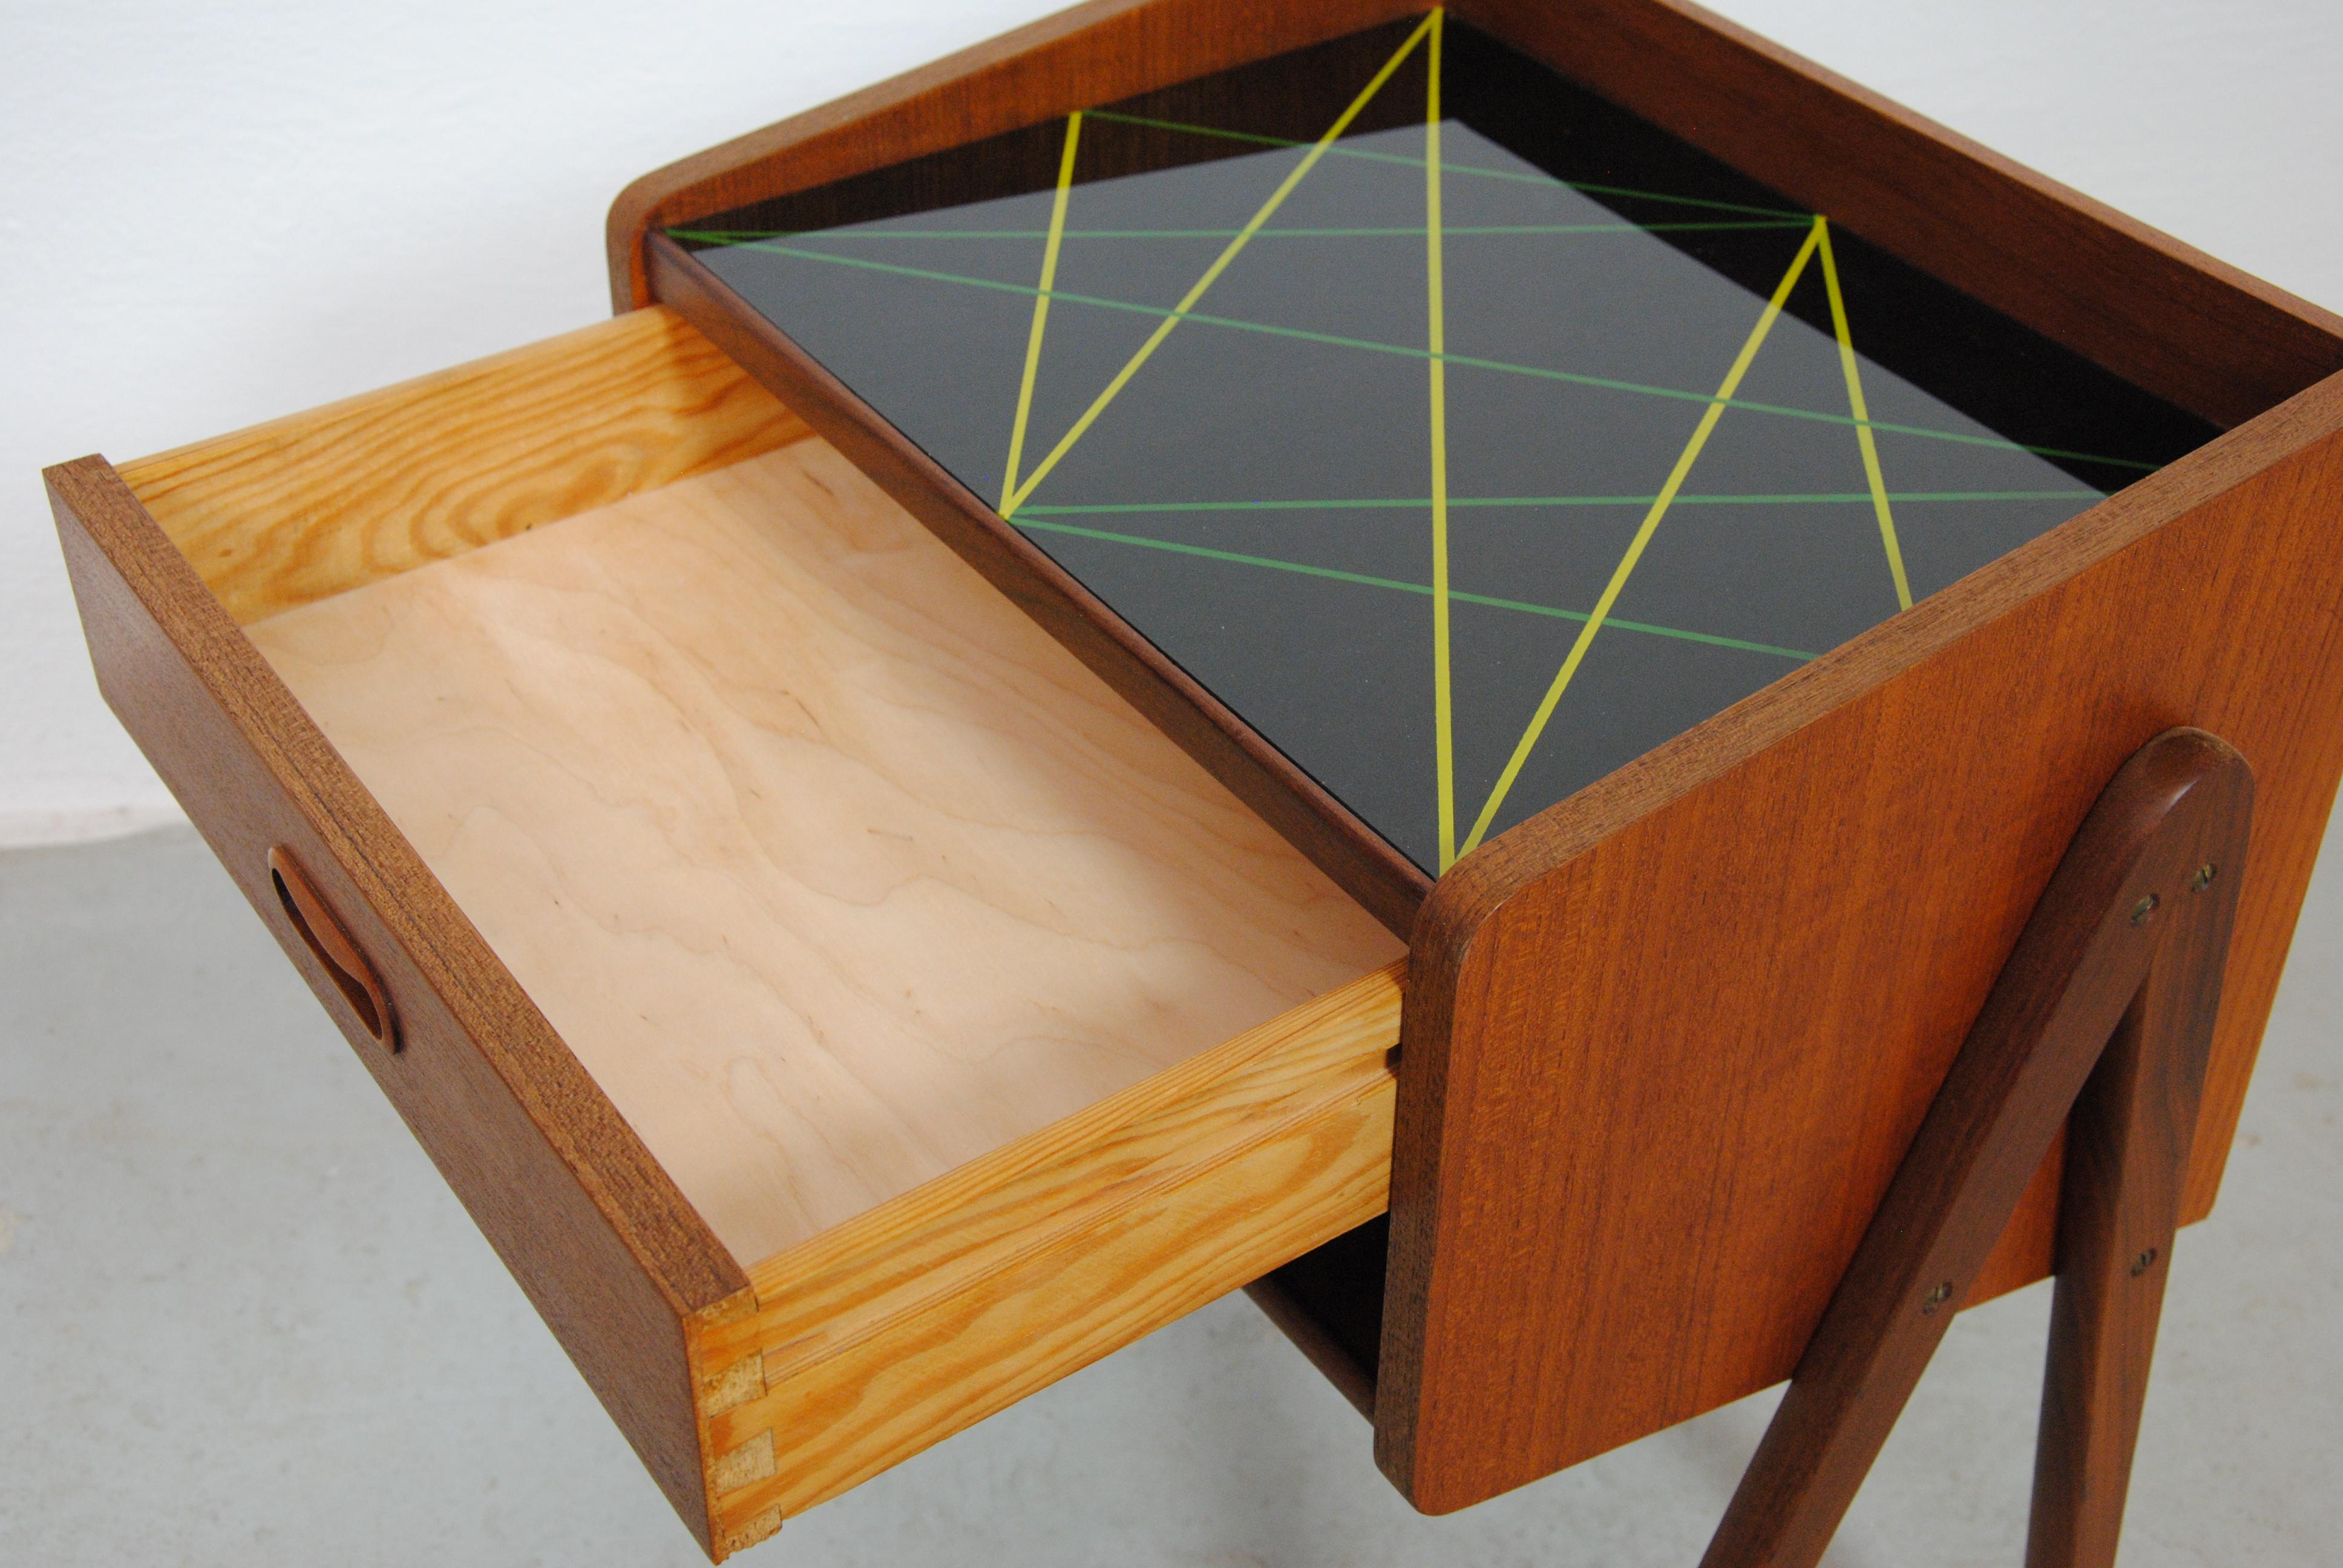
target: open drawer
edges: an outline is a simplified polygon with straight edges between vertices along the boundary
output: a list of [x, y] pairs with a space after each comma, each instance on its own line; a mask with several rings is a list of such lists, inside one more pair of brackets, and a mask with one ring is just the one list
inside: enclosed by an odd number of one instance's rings
[[1402, 944], [1051, 638], [675, 316], [654, 307], [501, 357], [118, 468], [96, 457], [49, 472], [74, 583], [106, 695], [384, 1088], [705, 1546], [719, 1556], [935, 1441], [1382, 1212], [1388, 1186]]

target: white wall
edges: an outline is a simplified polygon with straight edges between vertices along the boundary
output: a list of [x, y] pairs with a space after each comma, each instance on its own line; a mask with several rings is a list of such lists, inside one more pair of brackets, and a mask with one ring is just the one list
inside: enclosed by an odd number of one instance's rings
[[[0, 29], [0, 842], [88, 835], [168, 817], [169, 799], [102, 706], [91, 680], [35, 470], [87, 450], [136, 457], [584, 324], [608, 310], [599, 236], [608, 199], [637, 173], [1041, 15], [1048, 0], [710, 0], [421, 3], [335, 7], [273, 0], [177, 6], [146, 0], [11, 0]], [[2331, 0], [1946, 0], [1894, 5], [1843, 0], [1721, 0], [1727, 14], [1974, 136], [2316, 301], [2343, 308], [2343, 10]]]

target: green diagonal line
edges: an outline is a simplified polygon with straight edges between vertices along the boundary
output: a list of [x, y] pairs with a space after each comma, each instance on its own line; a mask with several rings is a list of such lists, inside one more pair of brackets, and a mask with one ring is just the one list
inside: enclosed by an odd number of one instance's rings
[[[1305, 510], [1423, 509], [1430, 507], [1430, 498], [1364, 498], [1112, 503], [1090, 505], [1028, 505], [1019, 515], [1072, 516], [1131, 513], [1204, 513]], [[1651, 506], [1658, 498], [1649, 495], [1449, 498], [1451, 508], [1513, 508]], [[1890, 493], [1894, 503], [2016, 501], [2066, 499], [2097, 501], [2105, 498], [2101, 491], [2083, 489], [2055, 490], [1941, 491]], [[1872, 504], [1875, 497], [1868, 492], [1755, 494], [1677, 494], [1672, 502], [1676, 506], [1763, 504]]]
[[[1591, 183], [1563, 180], [1547, 174], [1455, 165], [1443, 160], [1442, 173], [1547, 186], [1560, 186], [1584, 192], [1772, 216], [1794, 216], [1809, 224], [1813, 216], [1780, 209]], [[1302, 147], [1312, 144], [1279, 137], [1091, 109], [1088, 114], [1096, 119], [1282, 148]], [[1423, 169], [1424, 159], [1336, 145], [1327, 150], [1332, 155]]]
[[[1722, 401], [1735, 409], [1851, 427], [1865, 422], [1875, 430], [2006, 450], [2024, 450], [2039, 455], [2153, 472], [2159, 464], [2105, 457], [1988, 437], [1875, 420], [1857, 421], [1851, 417], [1694, 392], [1449, 353], [1445, 362], [1487, 370], [1705, 405]], [[915, 278], [1031, 297], [1041, 291], [1033, 286], [756, 241], [737, 247]], [[1181, 320], [1395, 356], [1429, 359], [1429, 349], [1242, 320], [1190, 311]], [[1176, 314], [1166, 308], [1053, 289], [1050, 297], [1095, 307], [1161, 317]]]
[[[671, 237], [710, 246], [736, 245], [752, 241], [791, 238], [858, 239], [1047, 239], [1047, 229], [960, 229], [839, 228], [803, 230], [720, 230], [677, 227], [664, 231]], [[1632, 222], [1530, 225], [1443, 226], [1443, 235], [1488, 236], [1802, 229], [1811, 226], [1811, 219], [1755, 219], [1639, 223]], [[1063, 239], [1199, 239], [1232, 237], [1241, 231], [1233, 228], [1161, 228], [1154, 229], [1067, 229]], [[1423, 237], [1427, 230], [1420, 226], [1383, 226], [1262, 228], [1253, 237]]]
[[[1021, 510], [1012, 521], [1021, 528], [1046, 531], [1155, 549], [1234, 564], [1252, 566], [1426, 596], [1432, 595], [1431, 586], [1332, 568], [1071, 525], [1033, 520], [1031, 511]], [[1652, 635], [1807, 661], [1818, 657], [1812, 653], [1755, 642], [1614, 618], [1607, 618], [1604, 625]], [[1450, 589], [1453, 600], [1584, 623], [1588, 614], [1510, 599]]]

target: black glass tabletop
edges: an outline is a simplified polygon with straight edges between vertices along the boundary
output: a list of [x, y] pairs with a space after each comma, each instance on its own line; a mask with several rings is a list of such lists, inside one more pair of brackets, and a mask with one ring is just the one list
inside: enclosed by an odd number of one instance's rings
[[2215, 431], [1463, 25], [1433, 15], [669, 231], [736, 292], [1427, 873], [2211, 437]]

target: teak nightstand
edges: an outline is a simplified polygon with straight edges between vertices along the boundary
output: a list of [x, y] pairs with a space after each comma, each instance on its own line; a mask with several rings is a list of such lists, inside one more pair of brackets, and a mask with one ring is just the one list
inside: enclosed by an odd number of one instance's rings
[[2343, 761], [2343, 324], [1675, 0], [1474, 0], [1437, 12], [1370, 0], [1101, 0], [638, 180], [610, 214], [611, 323], [118, 468], [93, 456], [47, 472], [92, 658], [112, 703], [713, 1557], [1233, 1288], [1254, 1297], [1373, 1422], [1375, 1461], [1417, 1508], [1459, 1509], [1788, 1377], [1793, 1386], [1708, 1554], [1714, 1565], [1815, 1563], [1956, 1310], [2057, 1273], [2029, 1560], [2110, 1563], [2175, 1227], [2209, 1211]]

